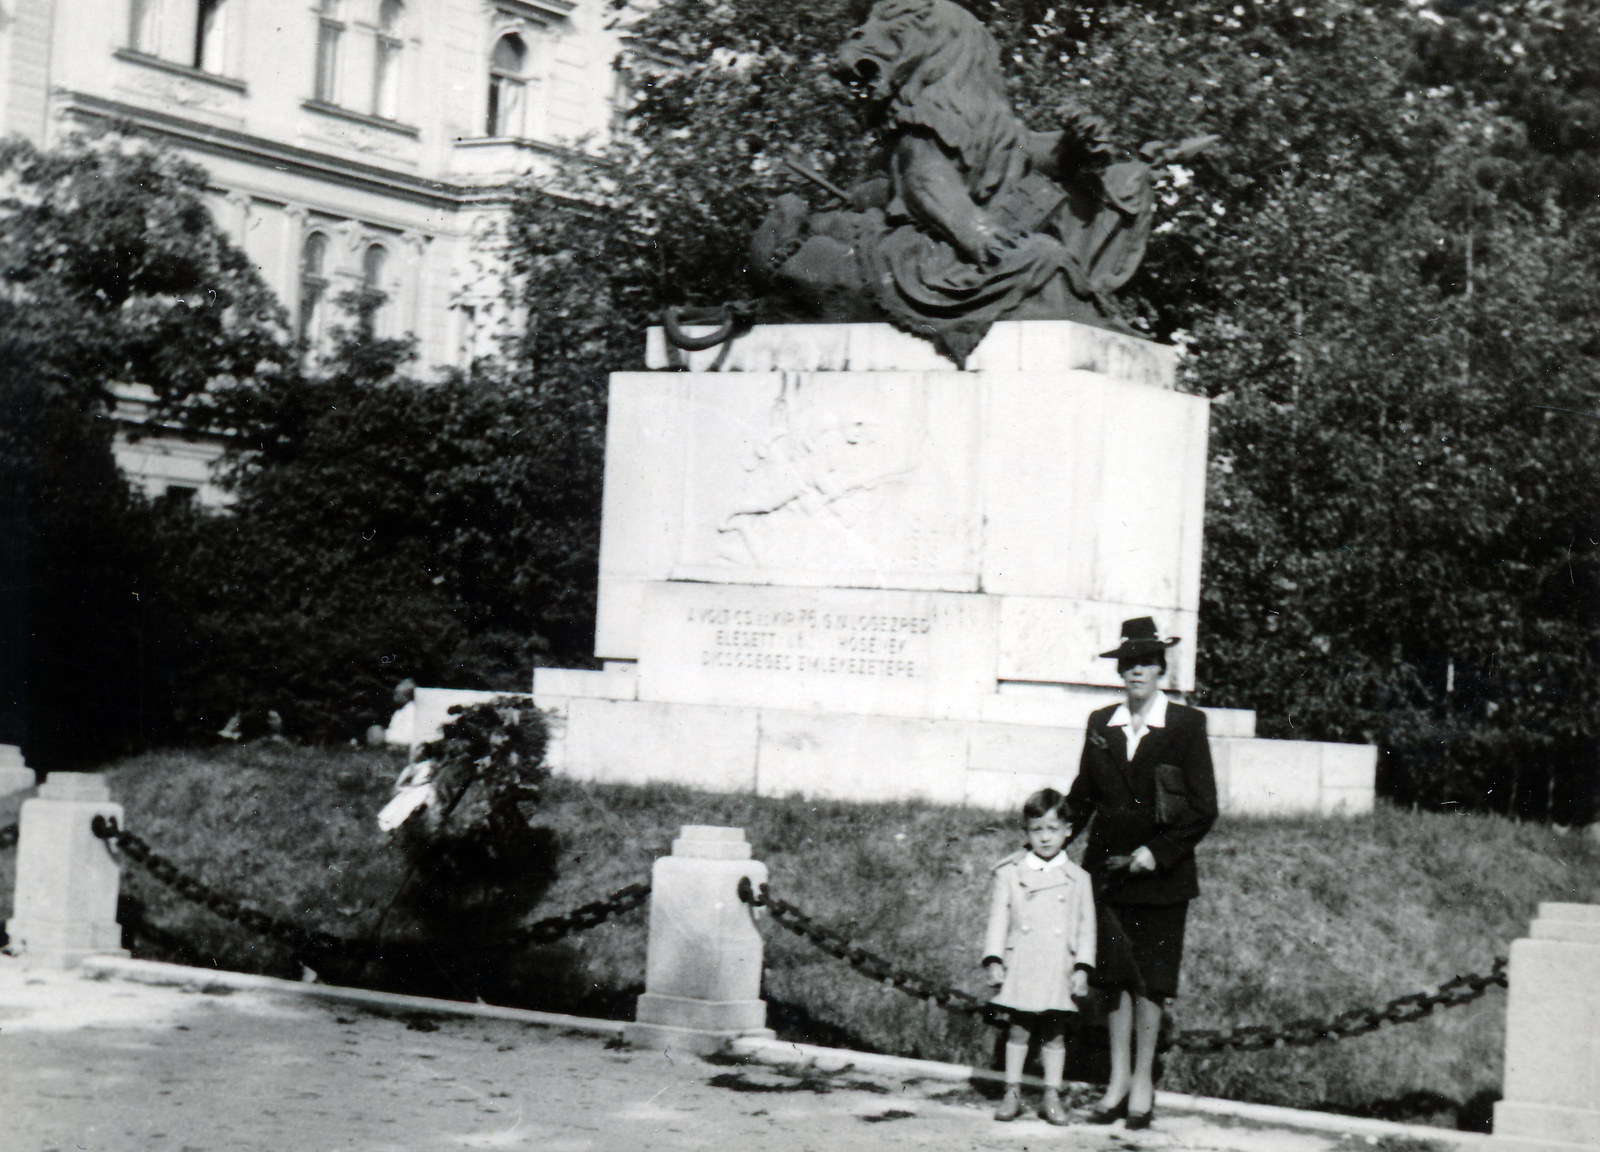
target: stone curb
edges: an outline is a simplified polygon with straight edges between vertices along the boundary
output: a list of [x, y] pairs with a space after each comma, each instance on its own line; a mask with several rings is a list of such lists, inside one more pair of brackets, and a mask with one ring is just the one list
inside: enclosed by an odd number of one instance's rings
[[[1155, 1104], [1163, 1109], [1230, 1117], [1273, 1126], [1371, 1137], [1396, 1136], [1454, 1144], [1459, 1148], [1481, 1150], [1489, 1135], [1440, 1128], [1190, 1095], [1158, 1090]], [[1003, 1082], [1003, 1075], [991, 1070], [932, 1061], [850, 1051], [760, 1038], [734, 1040], [729, 1047], [734, 1054], [765, 1064], [787, 1067], [803, 1066], [824, 1072], [855, 1071], [895, 1076], [902, 1079], [925, 1079], [955, 1082], [984, 1081]], [[1028, 1076], [1027, 1081], [1036, 1086], [1043, 1082]]]
[[209, 970], [168, 963], [127, 959], [111, 956], [87, 957], [79, 967], [85, 977], [101, 979], [113, 977], [144, 984], [242, 991], [266, 991], [372, 1005], [408, 1011], [499, 1019], [537, 1025], [566, 1028], [597, 1035], [620, 1036], [627, 1023], [560, 1014], [294, 981], [234, 972]]
[[[411, 1011], [506, 1020], [609, 1036], [621, 1036], [628, 1023], [623, 1022], [310, 983], [111, 956], [85, 958], [79, 969], [86, 978], [114, 978], [154, 985], [283, 993]], [[1488, 1135], [1387, 1121], [1159, 1091], [1155, 1102], [1160, 1109], [1229, 1117], [1270, 1126], [1376, 1138], [1391, 1136], [1443, 1143], [1474, 1152], [1484, 1152]], [[802, 1066], [829, 1073], [850, 1070], [907, 1080], [918, 1079], [950, 1082], [1001, 1081], [999, 1072], [962, 1065], [750, 1037], [730, 1042], [729, 1052], [750, 1061], [780, 1067]]]

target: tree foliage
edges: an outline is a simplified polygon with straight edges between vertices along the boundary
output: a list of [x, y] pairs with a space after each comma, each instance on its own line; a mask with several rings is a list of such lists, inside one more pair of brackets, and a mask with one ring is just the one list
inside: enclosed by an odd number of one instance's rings
[[591, 647], [598, 513], [598, 445], [557, 406], [527, 387], [478, 370], [431, 382], [407, 377], [408, 342], [373, 339], [358, 312], [317, 374], [218, 392], [211, 418], [238, 430], [229, 478], [238, 499], [227, 515], [197, 519], [188, 551], [170, 560], [190, 613], [192, 646], [185, 692], [196, 729], [215, 728], [234, 711], [279, 711], [287, 730], [303, 738], [344, 740], [388, 719], [396, 682], [526, 691], [531, 666], [542, 659], [581, 660]]
[[164, 660], [178, 627], [157, 560], [173, 510], [150, 506], [127, 486], [112, 457], [113, 384], [145, 382], [165, 401], [178, 401], [217, 378], [242, 380], [273, 369], [280, 350], [277, 306], [247, 263], [214, 226], [205, 203], [205, 174], [137, 141], [108, 136], [45, 153], [14, 139], [0, 147], [0, 434], [0, 551], [4, 555], [0, 616], [0, 740], [23, 744], [34, 764], [67, 767], [150, 739], [172, 713]]

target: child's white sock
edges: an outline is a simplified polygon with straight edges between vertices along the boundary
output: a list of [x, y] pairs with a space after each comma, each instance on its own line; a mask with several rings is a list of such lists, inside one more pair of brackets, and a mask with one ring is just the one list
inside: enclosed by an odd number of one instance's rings
[[1008, 1041], [1005, 1046], [1005, 1081], [1008, 1087], [1020, 1085], [1022, 1077], [1024, 1064], [1028, 1049], [1028, 1043], [1013, 1043]]
[[1064, 1043], [1042, 1046], [1040, 1054], [1045, 1087], [1058, 1090], [1062, 1087], [1066, 1050]]

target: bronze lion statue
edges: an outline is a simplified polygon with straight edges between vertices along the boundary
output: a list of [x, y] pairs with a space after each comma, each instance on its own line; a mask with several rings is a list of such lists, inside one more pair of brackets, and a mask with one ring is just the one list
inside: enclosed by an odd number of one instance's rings
[[863, 97], [883, 148], [881, 174], [840, 195], [846, 204], [820, 213], [792, 192], [780, 198], [752, 240], [752, 266], [789, 313], [820, 320], [884, 319], [934, 340], [960, 364], [997, 319], [1063, 318], [1115, 326], [1117, 314], [1109, 296], [1132, 276], [1144, 253], [1154, 215], [1150, 166], [1194, 154], [1216, 138], [1144, 146], [1141, 160], [1113, 164], [1113, 149], [1102, 124], [1076, 109], [1062, 109], [1060, 130], [1034, 133], [1016, 116], [1006, 95], [998, 44], [978, 20], [950, 0], [880, 0], [838, 52], [833, 72]]

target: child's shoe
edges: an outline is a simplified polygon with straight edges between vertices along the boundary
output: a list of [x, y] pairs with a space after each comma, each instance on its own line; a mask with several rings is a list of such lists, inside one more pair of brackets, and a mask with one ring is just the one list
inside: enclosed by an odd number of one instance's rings
[[1023, 1108], [1020, 1092], [1020, 1087], [1016, 1085], [1008, 1085], [1004, 1095], [994, 1115], [994, 1120], [1002, 1122], [1011, 1122], [1021, 1115]]
[[1043, 1092], [1038, 1115], [1050, 1124], [1060, 1126], [1064, 1126], [1070, 1123], [1068, 1111], [1061, 1100], [1058, 1092], [1055, 1088], [1046, 1087]]

